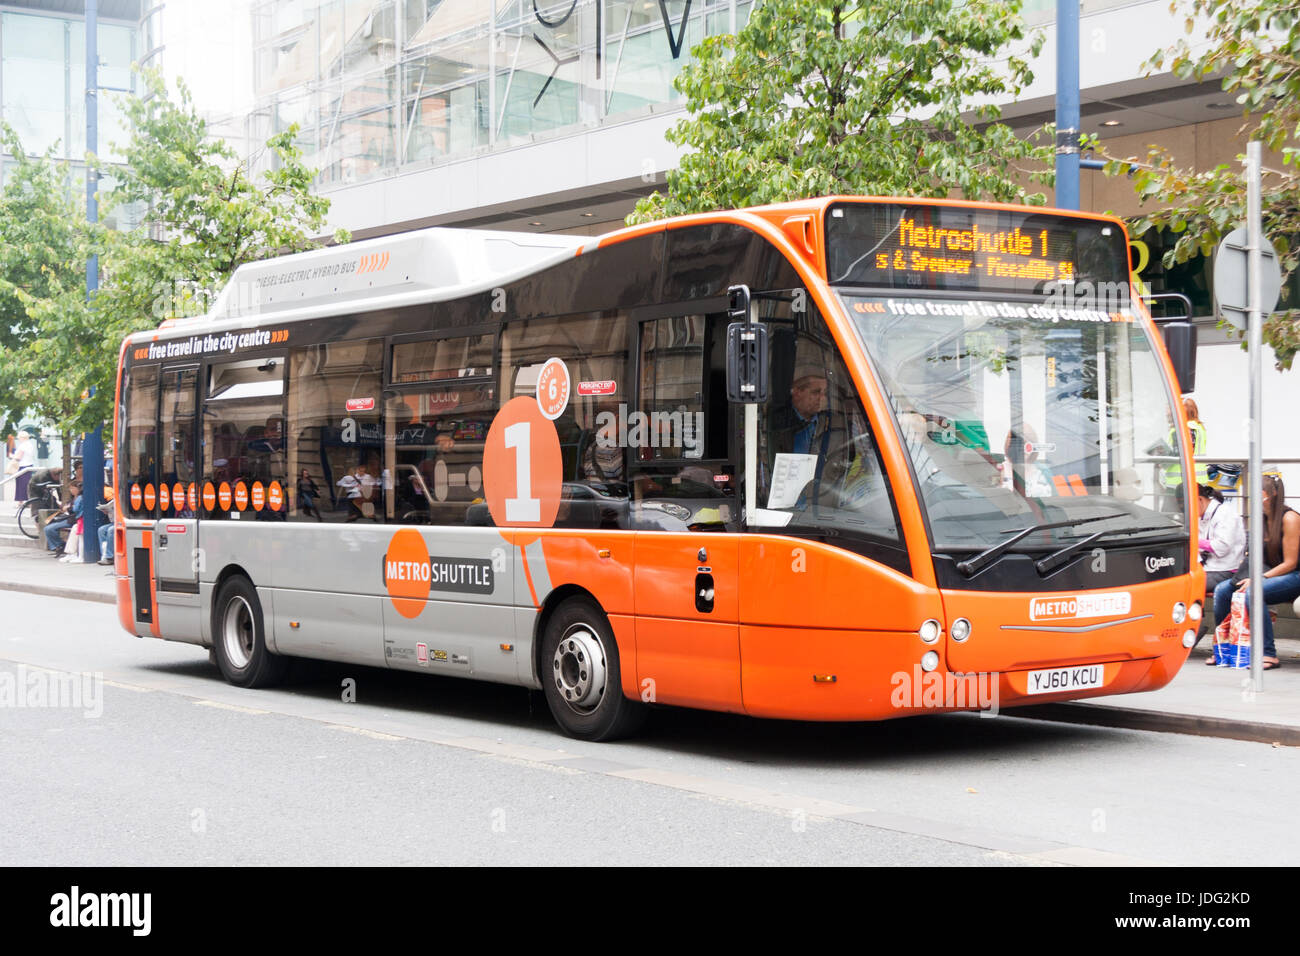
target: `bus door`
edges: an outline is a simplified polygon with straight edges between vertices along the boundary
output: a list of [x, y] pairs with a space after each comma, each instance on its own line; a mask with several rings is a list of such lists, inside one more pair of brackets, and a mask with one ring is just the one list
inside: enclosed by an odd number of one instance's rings
[[734, 458], [729, 454], [731, 413], [725, 388], [726, 313], [660, 317], [640, 322], [636, 417], [628, 431], [631, 496], [630, 526], [636, 529], [634, 582], [638, 684], [643, 695], [658, 702], [741, 712], [739, 609], [739, 519]]
[[197, 515], [197, 404], [198, 370], [196, 366], [164, 369], [160, 384], [158, 430], [158, 485], [156, 491], [157, 512], [153, 527], [153, 570], [160, 628], [172, 639], [198, 639], [200, 635], [199, 571], [202, 563]]
[[154, 574], [155, 526], [158, 476], [157, 439], [160, 372], [158, 365], [136, 365], [130, 367], [124, 374], [114, 462], [119, 506], [125, 522], [123, 531], [127, 573], [130, 580], [130, 613], [122, 617], [128, 631], [140, 636], [159, 635]]

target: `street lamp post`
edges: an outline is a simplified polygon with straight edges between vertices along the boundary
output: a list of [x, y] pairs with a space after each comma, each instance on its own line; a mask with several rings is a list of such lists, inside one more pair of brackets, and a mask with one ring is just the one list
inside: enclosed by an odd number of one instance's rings
[[1079, 57], [1079, 0], [1057, 0], [1057, 62], [1055, 170], [1056, 207], [1064, 209], [1079, 210], [1080, 128]]
[[[97, 508], [103, 501], [103, 479], [104, 469], [103, 426], [101, 422], [85, 438], [82, 448], [83, 524], [82, 554], [84, 563], [93, 563], [100, 559], [98, 529], [105, 518]], [[97, 95], [98, 91], [97, 0], [85, 0], [85, 84], [86, 150], [92, 154], [97, 153]], [[87, 221], [92, 224], [98, 223], [97, 194], [97, 170], [87, 162], [86, 175]], [[89, 301], [98, 289], [98, 257], [92, 253], [86, 264], [86, 294]]]

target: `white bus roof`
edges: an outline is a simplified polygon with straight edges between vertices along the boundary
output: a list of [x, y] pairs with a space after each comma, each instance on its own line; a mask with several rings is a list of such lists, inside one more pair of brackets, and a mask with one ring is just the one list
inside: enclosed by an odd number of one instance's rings
[[572, 256], [589, 237], [443, 228], [431, 228], [304, 252], [239, 266], [205, 318], [213, 320], [258, 316], [290, 310], [392, 296], [431, 301], [446, 300], [494, 288]]

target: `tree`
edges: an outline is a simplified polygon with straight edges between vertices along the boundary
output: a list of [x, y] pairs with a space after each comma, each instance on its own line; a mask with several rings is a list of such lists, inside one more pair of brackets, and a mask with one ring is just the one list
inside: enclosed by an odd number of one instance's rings
[[116, 362], [116, 347], [106, 361], [85, 290], [85, 262], [103, 235], [86, 224], [84, 212], [71, 198], [67, 165], [53, 160], [53, 147], [42, 157], [28, 157], [16, 133], [6, 124], [0, 127], [0, 140], [15, 162], [0, 202], [0, 336], [0, 418], [16, 421], [29, 412], [52, 423], [63, 436], [65, 483], [71, 477], [69, 436], [94, 427], [100, 407], [81, 398], [93, 386], [103, 387], [102, 374]]
[[[277, 162], [260, 179], [250, 178], [240, 158], [223, 140], [212, 138], [183, 81], [177, 83], [178, 100], [173, 102], [159, 73], [144, 71], [145, 96], [119, 100], [132, 134], [124, 152], [125, 168], [111, 171], [116, 183], [109, 196], [109, 210], [135, 204], [146, 209], [147, 230], [117, 235], [109, 248], [106, 270], [108, 277], [99, 305], [119, 330], [127, 330], [144, 315], [153, 321], [202, 314], [240, 264], [315, 247], [331, 202], [310, 192], [315, 172], [306, 166], [294, 141], [298, 128], [292, 127], [266, 141]], [[336, 241], [347, 241], [347, 233], [338, 231]]]
[[[133, 203], [144, 210], [148, 228], [123, 233], [86, 225], [84, 210], [72, 199], [66, 169], [51, 157], [30, 158], [11, 129], [3, 132], [4, 149], [17, 161], [0, 202], [0, 412], [14, 418], [28, 410], [54, 423], [67, 436], [92, 430], [111, 416], [120, 343], [127, 334], [156, 326], [161, 320], [202, 313], [240, 264], [316, 245], [312, 237], [322, 231], [330, 200], [310, 194], [314, 173], [303, 162], [291, 128], [267, 141], [277, 161], [274, 169], [253, 180], [229, 145], [212, 138], [183, 84], [178, 84], [178, 101], [172, 101], [158, 73], [143, 74], [146, 96], [120, 100], [132, 133], [124, 151], [126, 164], [103, 170], [115, 182], [105, 204], [108, 211]], [[101, 289], [88, 304], [85, 289], [85, 264], [93, 251], [100, 256]]]
[[[1013, 96], [1033, 78], [1025, 56], [1005, 54], [1009, 45], [1025, 39], [1017, 0], [766, 0], [756, 5], [740, 34], [705, 38], [674, 83], [690, 113], [666, 135], [671, 142], [691, 148], [667, 179], [667, 190], [639, 201], [629, 224], [685, 213], [740, 207], [834, 193], [945, 196], [1042, 203], [1044, 195], [1026, 193], [1026, 182], [1051, 183], [1052, 149], [1021, 138], [1000, 122], [994, 98]], [[1027, 45], [1027, 56], [1036, 55], [1043, 38], [1037, 34]]]
[[[1183, 0], [1186, 33], [1192, 36], [1199, 22], [1208, 22], [1208, 36], [1194, 41], [1184, 38], [1151, 58], [1149, 68], [1168, 66], [1179, 79], [1199, 81], [1220, 76], [1223, 91], [1234, 95], [1243, 112], [1243, 130], [1268, 149], [1282, 153], [1284, 169], [1265, 169], [1262, 197], [1263, 227], [1277, 250], [1284, 274], [1289, 276], [1300, 263], [1300, 177], [1295, 140], [1300, 130], [1300, 5], [1294, 0]], [[1240, 165], [1222, 164], [1206, 172], [1179, 165], [1167, 149], [1154, 145], [1145, 160], [1108, 157], [1107, 174], [1133, 173], [1136, 193], [1143, 202], [1158, 202], [1161, 208], [1135, 218], [1131, 231], [1139, 236], [1151, 229], [1169, 231], [1178, 237], [1163, 257], [1167, 266], [1212, 254], [1223, 237], [1245, 220], [1246, 190]], [[1274, 349], [1280, 369], [1289, 369], [1300, 344], [1300, 309], [1274, 313], [1263, 325], [1264, 340]], [[1177, 0], [1170, 9], [1181, 9]]]

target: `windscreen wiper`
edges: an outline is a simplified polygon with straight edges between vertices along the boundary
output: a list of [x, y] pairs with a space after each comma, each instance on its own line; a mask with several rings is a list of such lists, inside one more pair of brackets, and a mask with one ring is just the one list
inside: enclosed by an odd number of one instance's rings
[[1093, 543], [1108, 537], [1154, 531], [1179, 529], [1180, 525], [1147, 526], [1100, 531], [1076, 541], [1036, 562], [1035, 567], [1040, 575], [1046, 574], [1068, 562], [1073, 555]]
[[1054, 522], [1046, 522], [1037, 524], [1018, 530], [1009, 538], [956, 565], [957, 570], [965, 576], [971, 577], [990, 564], [1017, 543], [1032, 533], [1063, 527], [1068, 527], [1116, 517], [1127, 513], [1122, 510], [1086, 518], [1078, 518]]

